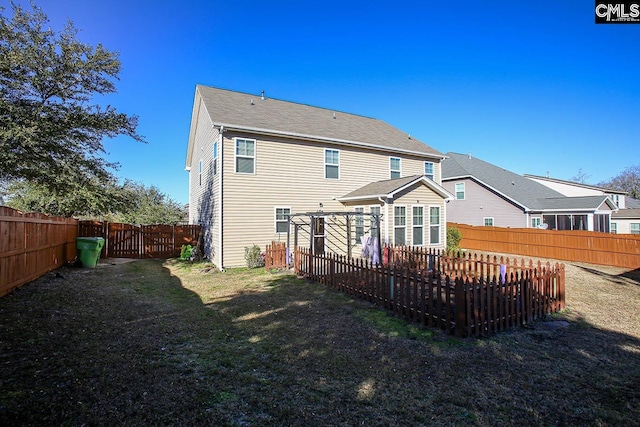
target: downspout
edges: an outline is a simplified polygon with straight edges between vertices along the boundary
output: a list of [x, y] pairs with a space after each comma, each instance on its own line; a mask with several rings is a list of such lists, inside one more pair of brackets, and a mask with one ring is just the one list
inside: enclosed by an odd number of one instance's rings
[[219, 135], [220, 141], [218, 149], [219, 150], [218, 157], [219, 164], [217, 165], [219, 172], [218, 191], [219, 195], [218, 210], [218, 245], [220, 258], [220, 264], [218, 267], [220, 271], [224, 271], [223, 252], [223, 181], [224, 169], [223, 165], [224, 155], [224, 138], [223, 134], [224, 130], [224, 126], [220, 126], [220, 133]]
[[388, 213], [388, 203], [380, 197], [378, 197], [378, 200], [384, 205], [385, 209], [384, 215], [385, 221], [385, 227], [384, 232], [385, 240], [385, 244], [389, 244], [388, 233], [389, 216]]

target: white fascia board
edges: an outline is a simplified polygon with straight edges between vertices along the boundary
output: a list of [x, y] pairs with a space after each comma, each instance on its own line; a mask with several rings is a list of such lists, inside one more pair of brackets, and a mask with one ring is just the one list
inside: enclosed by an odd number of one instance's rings
[[381, 151], [415, 155], [430, 158], [442, 160], [447, 156], [426, 153], [422, 152], [401, 149], [362, 142], [330, 138], [326, 137], [302, 134], [291, 132], [251, 127], [224, 123], [215, 122], [212, 124], [216, 127], [224, 126], [225, 129], [229, 130], [242, 131], [266, 135], [292, 138], [310, 141], [325, 142], [340, 145], [368, 148]]

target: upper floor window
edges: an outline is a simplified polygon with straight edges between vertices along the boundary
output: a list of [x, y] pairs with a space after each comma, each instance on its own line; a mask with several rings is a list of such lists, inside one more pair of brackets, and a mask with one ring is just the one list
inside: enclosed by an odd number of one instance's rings
[[390, 157], [390, 177], [391, 179], [400, 178], [401, 176], [401, 159], [399, 158], [394, 157]]
[[465, 198], [465, 183], [456, 183], [455, 186], [455, 190], [456, 200], [464, 200]]
[[213, 175], [215, 175], [217, 174], [217, 170], [218, 150], [218, 141], [215, 141], [213, 147]]
[[339, 172], [340, 154], [338, 150], [329, 149], [325, 149], [325, 179], [339, 179]]
[[255, 174], [255, 149], [256, 141], [254, 140], [236, 138], [235, 145], [235, 169], [236, 173], [251, 174]]
[[199, 176], [198, 174], [199, 180], [199, 185], [202, 185], [202, 170], [203, 172], [202, 160], [200, 160], [199, 163]]
[[618, 207], [619, 207], [619, 195], [610, 194], [612, 195], [609, 196], [613, 203]]
[[428, 178], [432, 180], [434, 180], [434, 163], [432, 162], [426, 162], [425, 160], [424, 165], [424, 175]]
[[484, 226], [493, 226], [494, 224], [494, 218], [492, 217], [485, 217], [483, 220]]

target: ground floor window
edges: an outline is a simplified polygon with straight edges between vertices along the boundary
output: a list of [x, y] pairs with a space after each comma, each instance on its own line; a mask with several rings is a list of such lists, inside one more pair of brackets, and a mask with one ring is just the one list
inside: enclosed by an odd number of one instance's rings
[[379, 233], [378, 226], [376, 219], [376, 218], [380, 219], [381, 208], [377, 205], [373, 205], [375, 206], [370, 206], [370, 212], [371, 214], [370, 219], [371, 237], [377, 238]]
[[394, 245], [406, 245], [406, 207], [402, 206], [394, 206]]
[[430, 237], [429, 244], [440, 244], [440, 206], [433, 206], [429, 208], [430, 215], [429, 219], [430, 229]]
[[631, 223], [630, 226], [630, 233], [633, 234], [640, 234], [640, 223]]
[[539, 228], [541, 224], [541, 218], [539, 217], [534, 217], [536, 218], [531, 218], [531, 227], [534, 228]]
[[611, 233], [616, 234], [617, 234], [617, 223], [612, 222], [611, 225]]
[[424, 208], [421, 206], [414, 206], [412, 209], [412, 239], [412, 244], [418, 246], [422, 246], [424, 243], [423, 235], [424, 233]]
[[291, 209], [283, 207], [275, 207], [275, 233], [287, 233], [289, 230], [289, 216], [291, 213]]

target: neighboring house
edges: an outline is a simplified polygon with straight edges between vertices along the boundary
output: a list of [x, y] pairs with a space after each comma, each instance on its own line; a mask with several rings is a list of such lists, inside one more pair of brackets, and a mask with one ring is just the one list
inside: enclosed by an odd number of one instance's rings
[[442, 164], [442, 184], [447, 190], [455, 195], [455, 199], [448, 204], [447, 209], [448, 221], [473, 225], [528, 228], [537, 227], [561, 230], [585, 230], [609, 232], [610, 228], [611, 213], [617, 209], [615, 205], [608, 196], [602, 195], [567, 197], [559, 192], [540, 183], [468, 155], [448, 152]]
[[626, 197], [628, 193], [624, 191], [589, 185], [576, 182], [563, 180], [547, 177], [525, 174], [524, 177], [533, 180], [554, 190], [568, 197], [593, 196], [605, 195], [611, 198], [618, 209], [626, 209]]
[[[203, 225], [204, 253], [219, 268], [245, 265], [244, 248], [256, 244], [262, 248], [273, 240], [286, 241], [292, 231], [290, 215], [309, 212], [326, 214], [327, 224], [334, 219], [332, 212], [356, 212], [382, 214], [380, 232], [383, 242], [407, 242], [442, 248], [446, 243], [446, 200], [453, 197], [440, 185], [443, 154], [403, 132], [379, 120], [347, 113], [254, 95], [198, 85], [195, 92], [186, 163], [189, 174], [189, 222]], [[341, 230], [335, 232], [322, 228], [323, 238], [343, 250], [348, 228], [350, 243], [357, 245], [362, 235], [377, 232], [368, 216], [351, 216], [352, 225], [340, 224]]]
[[640, 201], [634, 198], [628, 197], [628, 192], [584, 184], [552, 178], [525, 174], [524, 176], [542, 184], [563, 194], [568, 197], [601, 195], [605, 195], [611, 199], [618, 209], [617, 211], [611, 214], [611, 221], [610, 230], [612, 233], [625, 234], [640, 234]]

